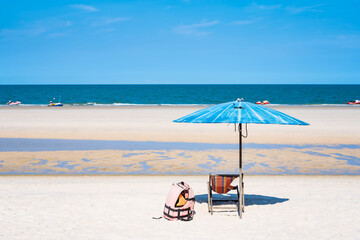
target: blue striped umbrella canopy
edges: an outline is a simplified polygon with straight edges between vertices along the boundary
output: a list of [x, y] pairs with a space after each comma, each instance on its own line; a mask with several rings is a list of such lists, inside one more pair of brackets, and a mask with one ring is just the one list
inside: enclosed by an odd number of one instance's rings
[[186, 123], [236, 123], [234, 124], [243, 123], [268, 124], [300, 125], [309, 125], [309, 124], [300, 120], [283, 113], [279, 111], [266, 107], [247, 102], [244, 102], [239, 99], [238, 100], [231, 102], [224, 103], [216, 105], [197, 111], [186, 116], [179, 118], [173, 122]]

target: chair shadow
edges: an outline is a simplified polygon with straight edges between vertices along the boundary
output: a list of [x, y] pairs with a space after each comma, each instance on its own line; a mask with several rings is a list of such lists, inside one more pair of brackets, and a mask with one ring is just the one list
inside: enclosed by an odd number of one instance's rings
[[[258, 195], [252, 194], [245, 194], [245, 206], [258, 205], [271, 205], [285, 202], [290, 200], [287, 198], [280, 198], [269, 196]], [[213, 199], [223, 202], [222, 204], [227, 204], [228, 201], [230, 203], [238, 199], [236, 194], [219, 195], [221, 194], [213, 194]], [[198, 194], [200, 195], [195, 195], [195, 201], [198, 203], [207, 203], [208, 201], [208, 195], [206, 194]]]

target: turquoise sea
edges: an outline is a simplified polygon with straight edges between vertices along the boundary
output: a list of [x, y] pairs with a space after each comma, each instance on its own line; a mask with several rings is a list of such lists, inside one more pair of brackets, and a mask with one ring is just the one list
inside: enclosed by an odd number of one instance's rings
[[132, 104], [149, 105], [186, 104], [184, 105], [215, 104], [235, 100], [240, 97], [249, 102], [253, 102], [267, 100], [272, 104], [306, 105], [321, 104], [345, 104], [349, 101], [353, 101], [360, 98], [360, 85], [247, 85], [222, 85], [217, 85], [0, 85], [0, 105], [5, 105], [9, 100], [14, 101], [19, 101], [26, 105], [46, 105], [50, 101], [60, 101], [66, 105], [127, 105]]

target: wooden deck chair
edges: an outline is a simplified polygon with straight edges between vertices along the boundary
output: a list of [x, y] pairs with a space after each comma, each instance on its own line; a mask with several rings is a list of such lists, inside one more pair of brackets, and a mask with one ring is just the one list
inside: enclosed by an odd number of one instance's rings
[[[218, 209], [237, 209], [238, 213], [239, 214], [240, 214], [239, 209], [239, 191], [238, 186], [232, 186], [231, 184], [234, 179], [238, 178], [239, 174], [217, 174], [215, 175], [209, 174], [208, 191], [208, 210], [213, 216], [213, 211], [215, 208]], [[236, 190], [237, 192], [237, 199], [230, 198], [229, 200], [222, 199], [220, 200], [213, 199], [213, 195], [212, 193], [213, 191], [219, 194], [225, 194], [232, 190]], [[213, 202], [225, 202], [227, 201], [236, 202], [236, 207], [232, 206], [215, 206], [214, 207]]]

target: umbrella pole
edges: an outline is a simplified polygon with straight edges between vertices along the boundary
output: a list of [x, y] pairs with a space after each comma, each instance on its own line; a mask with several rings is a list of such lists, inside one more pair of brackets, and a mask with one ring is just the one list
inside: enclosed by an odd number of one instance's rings
[[243, 194], [243, 181], [242, 164], [242, 125], [243, 124], [239, 123], [239, 129], [238, 127], [239, 133], [239, 197], [239, 217], [242, 218], [243, 206], [244, 204], [243, 199], [244, 201]]

